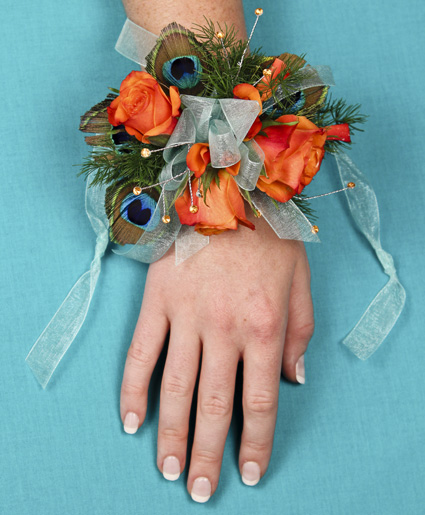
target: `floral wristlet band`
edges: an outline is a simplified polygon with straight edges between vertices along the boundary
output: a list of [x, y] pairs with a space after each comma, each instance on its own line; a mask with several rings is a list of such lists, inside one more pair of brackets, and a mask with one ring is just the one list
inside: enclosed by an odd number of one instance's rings
[[381, 248], [378, 205], [373, 190], [363, 175], [341, 149], [351, 144], [351, 135], [365, 119], [355, 106], [326, 98], [334, 81], [328, 66], [311, 67], [301, 58], [291, 53], [269, 58], [258, 51], [248, 52], [248, 45], [263, 9], [255, 9], [256, 19], [247, 43], [237, 40], [233, 27], [217, 30], [210, 21], [193, 32], [173, 23], [164, 28], [158, 38], [127, 19], [116, 47], [121, 54], [146, 67], [146, 71], [132, 71], [117, 90], [82, 116], [80, 130], [90, 134], [85, 141], [94, 147], [82, 170], [87, 179], [86, 211], [97, 237], [94, 258], [88, 271], [81, 276], [25, 359], [44, 389], [58, 364], [76, 336], [86, 317], [99, 275], [103, 256], [110, 240], [120, 246], [114, 252], [145, 263], [157, 261], [175, 243], [176, 265], [208, 245], [209, 235], [237, 229], [240, 224], [252, 230], [256, 227], [246, 216], [246, 208], [265, 219], [280, 238], [319, 242], [313, 213], [304, 190], [318, 172], [326, 152], [335, 156], [341, 182], [339, 192], [344, 191], [354, 220], [374, 249], [389, 279], [343, 342], [359, 358], [366, 359], [377, 349], [395, 324], [404, 306], [405, 292], [397, 277], [392, 257]]

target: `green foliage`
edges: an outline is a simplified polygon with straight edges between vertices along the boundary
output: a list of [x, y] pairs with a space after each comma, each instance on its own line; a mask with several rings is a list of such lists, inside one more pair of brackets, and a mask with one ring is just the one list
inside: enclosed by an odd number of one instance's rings
[[305, 199], [306, 195], [302, 193], [295, 196], [291, 199], [302, 212], [310, 222], [313, 222], [317, 220], [317, 216], [315, 213], [314, 209], [312, 209], [309, 202]]
[[[330, 95], [327, 102], [317, 111], [312, 119], [313, 122], [320, 127], [325, 127], [330, 125], [341, 124], [345, 123], [349, 125], [351, 138], [355, 131], [363, 132], [361, 125], [365, 123], [367, 119], [367, 116], [360, 113], [361, 106], [358, 104], [350, 105], [343, 99], [333, 100]], [[352, 143], [346, 143], [336, 140], [327, 140], [325, 146], [325, 150], [331, 153], [337, 153], [339, 148], [349, 148]]]
[[[200, 43], [198, 49], [201, 54], [205, 69], [201, 74], [201, 80], [205, 87], [202, 96], [218, 98], [233, 98], [233, 88], [239, 83], [252, 83], [254, 77], [261, 78], [264, 63], [270, 59], [263, 54], [260, 49], [245, 54], [242, 68], [239, 64], [246, 48], [246, 42], [237, 39], [234, 27], [217, 25], [206, 19], [206, 25], [194, 25], [194, 31], [196, 38]], [[224, 36], [221, 40], [216, 37], [216, 31], [221, 31]]]
[[160, 173], [165, 163], [161, 152], [153, 152], [149, 158], [142, 158], [140, 154], [141, 149], [145, 147], [150, 148], [152, 151], [155, 147], [143, 144], [135, 139], [116, 146], [111, 138], [110, 143], [101, 147], [95, 147], [83, 164], [80, 174], [87, 176], [93, 172], [95, 175], [91, 185], [108, 184], [122, 180], [131, 180], [143, 187], [157, 182]]

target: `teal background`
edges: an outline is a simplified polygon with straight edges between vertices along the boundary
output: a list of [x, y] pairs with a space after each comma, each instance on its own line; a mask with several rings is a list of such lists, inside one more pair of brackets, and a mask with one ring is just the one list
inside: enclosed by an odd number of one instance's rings
[[[387, 279], [365, 241], [352, 225], [343, 195], [316, 201], [322, 245], [308, 245], [317, 328], [306, 356], [307, 383], [301, 388], [282, 381], [274, 451], [268, 473], [255, 489], [242, 485], [236, 463], [241, 415], [237, 413], [228, 438], [219, 489], [204, 507], [193, 503], [186, 492], [185, 475], [175, 483], [166, 482], [156, 468], [156, 437], [160, 376], [160, 366], [153, 381], [147, 422], [135, 437], [123, 433], [119, 416], [119, 391], [126, 354], [139, 311], [147, 266], [107, 253], [88, 319], [45, 392], [41, 389], [24, 361], [27, 353], [78, 277], [88, 268], [94, 250], [94, 234], [84, 213], [84, 181], [75, 174], [88, 150], [78, 129], [79, 115], [104, 97], [107, 85], [117, 87], [133, 65], [113, 50], [126, 15], [119, 0], [38, 1], [9, 2], [1, 11], [1, 199], [0, 302], [1, 309], [0, 412], [0, 513], [9, 514], [113, 515], [127, 513], [272, 513], [294, 515], [424, 514], [425, 510], [424, 266], [424, 182], [423, 178], [425, 7], [422, 0], [371, 2], [367, 0], [308, 0], [262, 1], [264, 11], [254, 41], [270, 54], [307, 52], [310, 64], [331, 64], [337, 85], [333, 95], [361, 105], [370, 116], [365, 133], [357, 134], [350, 156], [369, 177], [380, 203], [383, 247], [393, 255], [408, 296], [405, 310], [387, 340], [368, 362], [358, 361], [340, 342]], [[310, 192], [323, 192], [338, 187], [334, 162], [327, 160]], [[247, 24], [250, 28], [257, 2], [245, 1]]]

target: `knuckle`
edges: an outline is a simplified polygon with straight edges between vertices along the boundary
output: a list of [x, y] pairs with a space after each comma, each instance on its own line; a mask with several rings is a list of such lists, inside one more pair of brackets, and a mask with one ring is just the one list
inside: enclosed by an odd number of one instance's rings
[[130, 346], [127, 354], [127, 358], [131, 365], [136, 366], [140, 368], [150, 368], [153, 364], [153, 358], [152, 356], [141, 342], [137, 340], [133, 340]]
[[254, 338], [262, 342], [267, 343], [272, 340], [275, 340], [280, 331], [281, 331], [283, 318], [276, 306], [269, 297], [263, 294], [258, 297], [255, 304], [255, 315], [250, 317], [249, 325], [249, 329]]
[[217, 452], [211, 450], [201, 449], [200, 449], [196, 451], [195, 460], [196, 458], [196, 460], [205, 464], [209, 464], [214, 465], [220, 462], [220, 457]]
[[121, 388], [121, 392], [123, 396], [137, 396], [144, 395], [145, 393], [145, 389], [143, 385], [141, 384], [135, 384], [127, 381], [123, 381]]
[[162, 429], [161, 429], [160, 433], [161, 437], [167, 440], [179, 443], [185, 442], [187, 439], [187, 432], [178, 428], [166, 427]]
[[271, 445], [270, 442], [249, 440], [248, 441], [244, 441], [244, 447], [259, 454], [260, 455], [265, 456], [270, 450]]
[[211, 418], [223, 418], [231, 414], [232, 406], [232, 402], [227, 396], [215, 394], [207, 397], [201, 400], [200, 405], [200, 411], [202, 415]]
[[273, 413], [277, 408], [277, 397], [268, 392], [264, 392], [260, 393], [255, 393], [247, 394], [243, 400], [243, 410], [249, 413], [260, 414]]
[[309, 341], [313, 335], [315, 326], [314, 320], [312, 320], [298, 327], [296, 332], [298, 337], [299, 338], [303, 340]]
[[188, 381], [176, 375], [171, 376], [167, 377], [164, 376], [163, 383], [163, 393], [167, 396], [174, 398], [182, 398], [186, 397], [190, 395], [190, 386]]

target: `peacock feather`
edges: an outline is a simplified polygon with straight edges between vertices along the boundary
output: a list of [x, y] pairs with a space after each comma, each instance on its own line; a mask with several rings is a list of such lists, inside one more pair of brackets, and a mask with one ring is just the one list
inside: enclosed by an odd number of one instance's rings
[[110, 225], [110, 240], [121, 245], [130, 244], [136, 244], [145, 231], [153, 231], [160, 221], [160, 212], [156, 208], [159, 197], [159, 193], [154, 187], [137, 194], [133, 192], [135, 185], [133, 181], [121, 181], [108, 187], [105, 196], [105, 209]]
[[199, 49], [200, 44], [196, 39], [194, 34], [190, 31], [178, 24], [173, 22], [162, 30], [158, 39], [156, 45], [146, 58], [146, 71], [156, 78], [159, 82], [167, 87], [173, 85], [179, 88], [180, 93], [195, 95], [199, 94], [203, 90], [203, 85], [200, 80], [200, 74], [203, 70], [203, 66]]
[[130, 136], [126, 132], [123, 125], [116, 127], [114, 127], [109, 123], [108, 118], [107, 108], [110, 104], [118, 95], [110, 94], [105, 99], [94, 106], [81, 117], [79, 129], [83, 132], [93, 134], [85, 137], [85, 140], [88, 145], [95, 146], [101, 146], [110, 145], [112, 137], [114, 143], [117, 144], [129, 139]]
[[[276, 118], [284, 114], [298, 114], [306, 115], [314, 113], [325, 102], [327, 94], [329, 88], [325, 86], [318, 86], [305, 89], [296, 93], [283, 101], [281, 107], [276, 110], [276, 106], [273, 110], [273, 117]], [[279, 59], [285, 63], [288, 70], [294, 71], [294, 75], [296, 76], [297, 71], [303, 68], [306, 63], [304, 59], [294, 54], [284, 53], [279, 56]], [[269, 67], [273, 62], [276, 57], [272, 57], [265, 63], [265, 67]], [[267, 113], [267, 101], [263, 107], [265, 112]], [[270, 113], [272, 109], [269, 109]]]

